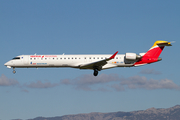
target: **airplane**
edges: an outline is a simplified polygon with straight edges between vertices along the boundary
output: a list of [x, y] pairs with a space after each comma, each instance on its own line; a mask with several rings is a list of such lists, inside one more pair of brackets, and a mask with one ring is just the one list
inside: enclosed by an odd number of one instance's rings
[[153, 45], [146, 53], [139, 53], [139, 56], [135, 53], [116, 54], [118, 53], [118, 51], [113, 54], [114, 55], [105, 54], [79, 55], [64, 55], [66, 54], [58, 55], [20, 55], [15, 57], [11, 60], [5, 63], [4, 65], [8, 68], [13, 68], [13, 73], [15, 74], [16, 73], [15, 68], [40, 68], [59, 67], [68, 67], [82, 69], [89, 69], [94, 70], [93, 75], [97, 76], [99, 71], [106, 69], [108, 69], [118, 67], [132, 67], [144, 65], [160, 61], [163, 59], [159, 57], [161, 53], [165, 46], [172, 46], [170, 42], [166, 41], [158, 40]]

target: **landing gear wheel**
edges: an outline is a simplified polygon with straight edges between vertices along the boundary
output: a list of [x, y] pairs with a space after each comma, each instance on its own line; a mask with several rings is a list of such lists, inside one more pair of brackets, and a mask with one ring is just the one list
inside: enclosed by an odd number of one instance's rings
[[99, 70], [95, 69], [93, 75], [96, 76], [98, 75], [98, 71]]
[[16, 72], [14, 69], [13, 71], [14, 75]]
[[14, 67], [13, 70], [14, 75], [16, 72]]

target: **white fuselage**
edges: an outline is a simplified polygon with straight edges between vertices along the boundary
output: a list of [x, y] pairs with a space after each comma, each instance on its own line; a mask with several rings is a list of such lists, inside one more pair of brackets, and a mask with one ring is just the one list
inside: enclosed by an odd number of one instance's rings
[[[139, 66], [156, 62], [162, 60], [159, 56], [166, 45], [167, 46], [171, 46], [171, 43], [167, 41], [156, 41], [150, 49], [145, 53], [141, 53], [138, 55], [135, 53], [126, 53], [125, 55], [121, 54], [117, 55], [118, 51], [116, 52], [112, 55], [106, 54], [108, 55], [100, 55], [102, 54], [96, 55], [47, 55], [21, 55], [16, 57], [4, 64], [6, 66], [9, 68], [14, 68], [12, 69], [19, 68], [30, 68], [49, 67], [67, 67], [83, 69], [90, 69], [94, 70], [94, 76], [97, 76], [99, 71], [106, 69], [117, 67], [128, 67]], [[13, 73], [16, 73], [15, 69], [14, 71], [13, 69]]]
[[[87, 69], [82, 67], [80, 66], [82, 65], [92, 63], [103, 60], [110, 57], [112, 55], [108, 54], [110, 55], [21, 55], [14, 58], [6, 63], [5, 64], [7, 67], [12, 68], [10, 67], [17, 68], [31, 68], [48, 67], [69, 67], [83, 69]], [[106, 65], [102, 66], [102, 69], [106, 69], [116, 67], [129, 67], [133, 66], [133, 63], [137, 62], [135, 61], [126, 61], [128, 60], [124, 59], [125, 55], [116, 55], [114, 59], [109, 60]], [[86, 68], [88, 69], [90, 68]]]

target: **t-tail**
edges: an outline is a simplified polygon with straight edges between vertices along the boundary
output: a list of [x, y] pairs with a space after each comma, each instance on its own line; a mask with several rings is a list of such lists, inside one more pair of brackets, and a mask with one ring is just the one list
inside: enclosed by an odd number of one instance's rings
[[146, 64], [148, 64], [160, 61], [161, 60], [163, 59], [159, 58], [159, 57], [165, 46], [172, 46], [171, 43], [172, 42], [164, 41], [156, 41], [152, 47], [143, 55], [142, 54], [142, 58], [137, 61], [134, 65], [134, 66], [138, 66]]

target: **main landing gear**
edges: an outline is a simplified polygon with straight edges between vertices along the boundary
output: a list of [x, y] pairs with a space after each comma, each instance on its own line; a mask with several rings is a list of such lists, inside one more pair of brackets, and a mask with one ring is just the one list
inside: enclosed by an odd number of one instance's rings
[[13, 70], [14, 75], [16, 72], [14, 67]]
[[93, 75], [96, 76], [98, 75], [98, 70], [96, 69], [94, 69], [94, 71]]

